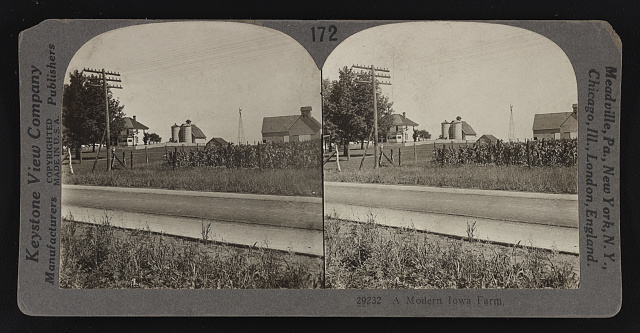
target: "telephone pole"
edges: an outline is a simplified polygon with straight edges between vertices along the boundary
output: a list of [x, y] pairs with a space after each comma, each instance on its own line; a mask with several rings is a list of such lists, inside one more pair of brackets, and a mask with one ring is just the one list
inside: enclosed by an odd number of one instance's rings
[[118, 89], [122, 89], [122, 86], [117, 85], [109, 85], [108, 82], [121, 82], [121, 79], [107, 77], [107, 75], [112, 76], [120, 76], [120, 74], [115, 72], [106, 71], [104, 68], [100, 70], [95, 69], [91, 69], [85, 68], [82, 72], [87, 72], [99, 74], [99, 77], [92, 74], [88, 77], [89, 82], [88, 86], [102, 87], [104, 91], [105, 105], [105, 118], [106, 124], [105, 128], [107, 155], [107, 171], [111, 171], [111, 153], [112, 155], [110, 144], [110, 119], [108, 95], [108, 88]]
[[[361, 69], [360, 73], [356, 73], [356, 75], [362, 76], [369, 76], [371, 81], [361, 80], [356, 80], [356, 82], [363, 83], [367, 83], [371, 82], [372, 86], [373, 105], [374, 127], [374, 168], [378, 168], [379, 159], [378, 158], [378, 128], [377, 95], [377, 84], [386, 85], [391, 85], [389, 81], [378, 82], [377, 78], [384, 78], [391, 79], [390, 75], [382, 74], [377, 74], [376, 72], [390, 73], [390, 71], [385, 68], [378, 68], [373, 65], [367, 67], [358, 65], [352, 65], [352, 68], [356, 68]], [[364, 71], [361, 70], [368, 70], [368, 73]]]

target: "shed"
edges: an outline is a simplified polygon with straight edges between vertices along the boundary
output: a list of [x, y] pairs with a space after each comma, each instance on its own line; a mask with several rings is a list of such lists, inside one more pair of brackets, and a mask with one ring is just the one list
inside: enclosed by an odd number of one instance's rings
[[275, 141], [286, 142], [293, 142], [306, 141], [320, 138], [320, 134], [322, 125], [315, 118], [311, 116], [312, 107], [309, 106], [300, 108], [300, 115], [293, 115], [269, 117], [263, 117], [262, 134], [263, 143]]
[[478, 145], [479, 144], [495, 144], [498, 140], [496, 137], [490, 134], [486, 134], [482, 136], [477, 140]]
[[227, 146], [228, 144], [229, 143], [225, 140], [221, 138], [217, 138], [215, 137], [208, 141], [206, 145], [209, 146]]

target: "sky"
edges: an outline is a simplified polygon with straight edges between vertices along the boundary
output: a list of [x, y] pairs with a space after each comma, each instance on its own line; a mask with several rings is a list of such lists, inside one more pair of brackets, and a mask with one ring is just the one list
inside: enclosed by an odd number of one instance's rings
[[153, 23], [113, 30], [95, 37], [85, 44], [73, 57], [67, 70], [65, 84], [69, 81], [69, 72], [90, 68], [119, 72], [123, 89], [112, 89], [113, 94], [124, 107], [125, 116], [136, 116], [137, 120], [162, 137], [164, 143], [171, 138], [171, 127], [175, 122], [179, 125], [189, 119], [203, 131], [207, 138], [220, 137], [231, 142], [237, 142], [238, 135], [239, 111], [241, 107], [245, 141], [261, 141], [262, 117], [300, 114], [301, 106], [312, 106], [312, 116], [321, 121], [320, 71], [307, 51], [296, 41], [284, 34], [274, 30], [244, 23], [195, 21], [191, 22]]
[[497, 24], [462, 22], [411, 22], [385, 25], [362, 31], [349, 37], [339, 44], [327, 59], [322, 70], [322, 77], [337, 81], [339, 68], [355, 64], [388, 68], [392, 86], [380, 85], [382, 93], [390, 97], [396, 114], [406, 113], [406, 117], [418, 123], [418, 129], [427, 129], [435, 140], [441, 133], [441, 122], [450, 121], [459, 116], [473, 127], [478, 138], [484, 134], [492, 134], [501, 139], [508, 140], [511, 108], [512, 104], [516, 139], [532, 138], [533, 116], [538, 113], [571, 112], [573, 103], [577, 103], [577, 87], [575, 75], [569, 59], [557, 45], [545, 37], [527, 30]]

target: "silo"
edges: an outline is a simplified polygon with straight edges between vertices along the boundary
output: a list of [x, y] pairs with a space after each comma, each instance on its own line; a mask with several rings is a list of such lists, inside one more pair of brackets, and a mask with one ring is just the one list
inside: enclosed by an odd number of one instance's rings
[[455, 121], [451, 121], [449, 125], [449, 139], [455, 139], [454, 124]]
[[462, 133], [462, 122], [459, 120], [455, 120], [452, 124], [452, 135], [451, 139], [460, 140], [464, 139], [463, 138]]
[[179, 140], [180, 126], [174, 123], [175, 124], [171, 126], [172, 140], [172, 142], [179, 142]]
[[444, 139], [448, 139], [449, 137], [450, 127], [450, 123], [445, 120], [445, 121], [441, 123], [442, 138]]
[[191, 143], [192, 143], [192, 133], [190, 121], [186, 123], [181, 125], [181, 133], [180, 142]]

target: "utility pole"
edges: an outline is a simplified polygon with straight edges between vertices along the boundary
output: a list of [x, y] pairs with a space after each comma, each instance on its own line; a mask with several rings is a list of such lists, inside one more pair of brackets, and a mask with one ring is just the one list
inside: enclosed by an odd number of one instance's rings
[[112, 155], [110, 144], [110, 119], [108, 95], [108, 88], [118, 89], [122, 89], [122, 86], [117, 85], [109, 85], [108, 82], [121, 82], [121, 79], [107, 77], [107, 75], [112, 76], [120, 76], [120, 73], [106, 71], [104, 68], [100, 70], [94, 69], [90, 69], [86, 68], [82, 70], [87, 72], [99, 74], [101, 76], [96, 76], [92, 74], [88, 77], [89, 82], [88, 86], [102, 87], [104, 91], [105, 105], [105, 117], [106, 125], [105, 129], [106, 137], [107, 159], [107, 171], [111, 171], [111, 153]]
[[[374, 127], [374, 157], [375, 155], [374, 164], [374, 168], [378, 168], [379, 159], [378, 158], [378, 154], [379, 154], [377, 145], [378, 137], [378, 128], [377, 95], [377, 84], [386, 85], [391, 85], [391, 83], [387, 81], [379, 82], [377, 81], [377, 77], [391, 79], [390, 75], [382, 74], [377, 74], [376, 72], [390, 73], [390, 71], [385, 68], [378, 68], [373, 65], [367, 67], [358, 65], [352, 65], [352, 68], [357, 68], [363, 70], [368, 70], [369, 72], [360, 71], [357, 75], [364, 76], [369, 76], [372, 87], [373, 105]], [[363, 80], [356, 80], [356, 82], [363, 83], [369, 83], [369, 81]]]

